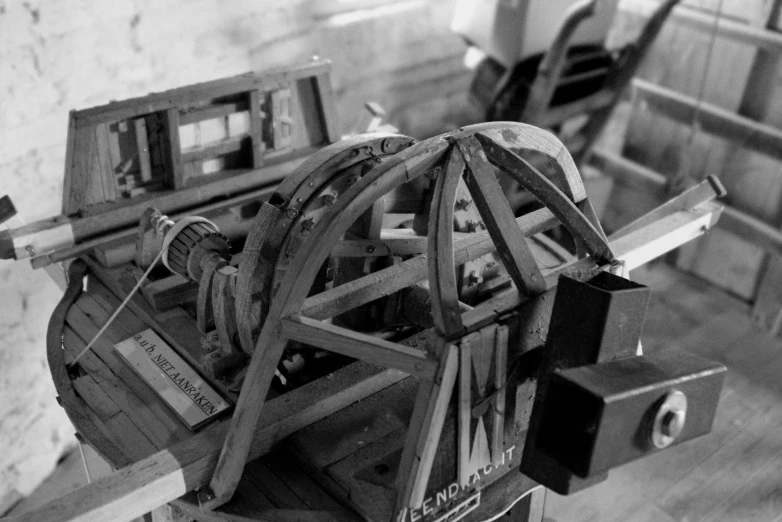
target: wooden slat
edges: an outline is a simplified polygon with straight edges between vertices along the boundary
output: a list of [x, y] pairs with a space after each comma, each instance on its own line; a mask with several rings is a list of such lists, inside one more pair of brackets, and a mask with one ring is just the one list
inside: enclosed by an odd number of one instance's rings
[[144, 432], [138, 427], [138, 424], [132, 421], [127, 413], [123, 411], [106, 420], [105, 423], [116, 440], [121, 441], [121, 446], [133, 461], [145, 459], [156, 453], [159, 449], [152, 443], [148, 437], [150, 431]]
[[457, 480], [462, 487], [467, 486], [471, 475], [471, 443], [472, 395], [471, 379], [472, 353], [472, 341], [477, 334], [473, 333], [467, 335], [461, 340], [459, 348], [460, 361], [459, 376], [458, 409], [457, 416], [458, 428], [457, 441], [458, 445], [457, 462]]
[[252, 154], [253, 168], [260, 168], [263, 164], [264, 145], [263, 138], [263, 120], [261, 116], [261, 94], [256, 88], [247, 93], [248, 101], [248, 106], [250, 125], [250, 131]]
[[241, 150], [246, 144], [250, 142], [251, 138], [244, 136], [232, 137], [216, 143], [203, 146], [193, 150], [186, 150], [181, 155], [183, 163], [187, 163], [207, 160], [225, 154], [227, 154]]
[[327, 60], [315, 60], [292, 67], [288, 66], [273, 69], [255, 74], [245, 74], [170, 90], [142, 97], [134, 98], [75, 112], [74, 117], [79, 127], [122, 120], [154, 112], [162, 111], [179, 106], [186, 109], [193, 99], [212, 99], [248, 91], [252, 89], [268, 90], [278, 87], [281, 83], [305, 77], [328, 74], [331, 69], [331, 63]]
[[[723, 16], [716, 19], [713, 14], [701, 11], [685, 5], [679, 5], [673, 11], [669, 21], [677, 24], [703, 30], [710, 33], [716, 29], [718, 35], [738, 42], [745, 43], [775, 53], [782, 53], [782, 36], [777, 32], [758, 27]], [[659, 4], [654, 0], [625, 0], [619, 4], [619, 9], [632, 13], [646, 15], [652, 12]]]
[[173, 189], [178, 190], [184, 188], [184, 180], [183, 157], [181, 149], [179, 131], [180, 124], [179, 119], [179, 110], [175, 108], [167, 109], [163, 114], [164, 132], [166, 143], [163, 152], [168, 184]]
[[90, 407], [95, 413], [101, 421], [105, 421], [120, 412], [121, 408], [114, 402], [90, 375], [85, 375], [72, 381], [74, 387], [80, 396]]
[[459, 296], [453, 245], [454, 213], [454, 204], [457, 191], [465, 169], [465, 163], [457, 148], [452, 146], [447, 157], [445, 171], [438, 178], [433, 191], [428, 218], [428, 251], [427, 266], [430, 279], [429, 284], [431, 292], [431, 314], [436, 330], [447, 336], [459, 335], [463, 328], [459, 307]]
[[[49, 503], [39, 509], [8, 521], [21, 522], [128, 520], [146, 513], [158, 506], [171, 501], [198, 487], [206, 485], [212, 475], [228, 428], [227, 422], [208, 427], [186, 441], [176, 444], [116, 473]], [[395, 370], [378, 371], [377, 367], [361, 363], [356, 363], [331, 374], [331, 378], [323, 378], [303, 386], [268, 403], [262, 423], [254, 433], [250, 451], [250, 461], [269, 451], [272, 445], [292, 433], [404, 378], [404, 374]]]
[[99, 171], [102, 182], [104, 201], [114, 201], [116, 198], [116, 183], [110, 155], [109, 136], [108, 124], [102, 124], [95, 127], [96, 142]]
[[520, 185], [528, 190], [556, 216], [577, 242], [583, 242], [587, 251], [597, 258], [607, 261], [613, 260], [614, 255], [601, 233], [590, 223], [575, 205], [582, 200], [570, 199], [562, 190], [549, 180], [522, 158], [513, 152], [502, 147], [493, 139], [477, 133], [476, 137], [483, 147], [490, 162], [508, 174]]
[[406, 438], [396, 482], [398, 493], [395, 509], [397, 513], [408, 508], [419, 508], [423, 503], [433, 462], [439, 445], [440, 437], [447, 410], [458, 373], [458, 349], [453, 345], [442, 346], [440, 365], [434, 380], [424, 381], [420, 384], [415, 406]]
[[148, 182], [152, 180], [152, 176], [148, 138], [146, 122], [144, 116], [133, 120], [138, 152], [138, 158], [142, 182]]
[[[718, 226], [723, 229], [762, 247], [768, 251], [782, 255], [782, 232], [775, 228], [755, 218], [726, 205], [719, 220]], [[612, 177], [626, 177], [646, 192], [656, 193], [666, 182], [665, 176], [639, 164], [603, 150], [595, 150], [590, 162]]]
[[224, 103], [189, 109], [184, 111], [180, 111], [180, 125], [186, 125], [207, 120], [224, 117], [229, 115], [247, 110], [247, 102], [238, 101], [231, 103]]
[[[358, 305], [363, 304], [411, 285], [427, 277], [427, 260], [425, 256], [419, 256], [374, 273], [352, 282], [307, 298], [302, 309], [302, 315], [318, 319], [322, 319], [337, 315]], [[496, 247], [487, 232], [474, 233], [454, 244], [454, 263], [458, 265], [495, 251]], [[548, 209], [541, 209], [515, 219], [522, 231], [525, 238], [550, 229], [557, 225], [558, 221]]]
[[[101, 380], [98, 384], [101, 388], [160, 449], [189, 437], [191, 433], [162, 400], [124, 361], [120, 355], [115, 351], [112, 343], [102, 337], [93, 344], [92, 349], [96, 355], [116, 377], [112, 378], [105, 368], [100, 370]], [[69, 325], [81, 338], [82, 342], [75, 346], [80, 352], [86, 345], [87, 340], [91, 340], [98, 331], [98, 327], [93, 324], [85, 313], [73, 306], [66, 317]], [[94, 365], [98, 362], [93, 360], [90, 364]]]
[[470, 191], [491, 236], [497, 247], [497, 251], [518, 289], [524, 293], [533, 295], [545, 291], [545, 282], [523, 234], [515, 222], [514, 215], [506, 198], [480, 144], [475, 137], [459, 140], [458, 145], [470, 172], [466, 179]]
[[778, 158], [782, 158], [782, 131], [772, 126], [763, 124], [712, 104], [701, 102], [694, 98], [640, 79], [634, 79], [633, 90], [638, 99], [648, 104], [649, 108], [685, 125], [697, 125], [702, 131], [740, 143], [745, 147]]
[[432, 379], [439, 363], [425, 352], [358, 332], [299, 315], [283, 319], [282, 333], [288, 338], [384, 367], [397, 369], [411, 375], [426, 379]]

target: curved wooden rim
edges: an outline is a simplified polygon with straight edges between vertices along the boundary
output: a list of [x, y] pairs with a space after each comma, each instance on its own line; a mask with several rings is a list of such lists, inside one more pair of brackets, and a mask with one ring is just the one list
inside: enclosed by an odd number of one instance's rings
[[59, 396], [59, 400], [69, 418], [80, 435], [86, 441], [114, 467], [121, 467], [134, 463], [101, 429], [102, 424], [93, 411], [77, 394], [74, 388], [65, 362], [63, 348], [63, 335], [65, 324], [65, 318], [70, 308], [81, 294], [83, 286], [83, 280], [88, 272], [87, 264], [78, 258], [68, 268], [68, 285], [62, 298], [55, 308], [48, 323], [46, 342], [47, 350], [47, 359], [54, 384]]
[[[334, 174], [364, 162], [373, 157], [386, 157], [410, 145], [414, 140], [406, 135], [379, 133], [358, 135], [325, 147], [309, 158], [283, 181], [276, 190], [269, 203], [264, 204], [256, 217], [246, 240], [242, 259], [237, 276], [236, 297], [237, 328], [242, 349], [249, 354], [253, 354], [260, 329], [265, 321], [270, 305], [270, 295], [276, 268], [263, 260], [277, 259], [281, 248], [302, 209], [314, 194], [318, 193]], [[359, 154], [361, 149], [365, 149], [366, 155]]]
[[[564, 199], [571, 206], [585, 198], [579, 174], [564, 146], [549, 133], [531, 126], [505, 123], [471, 126], [456, 132], [434, 137], [407, 148], [367, 173], [334, 201], [302, 241], [299, 251], [308, 254], [294, 256], [278, 288], [258, 337], [220, 458], [210, 484], [214, 497], [204, 503], [205, 508], [217, 506], [228, 500], [238, 484], [249, 449], [250, 435], [258, 424], [266, 395], [288, 339], [285, 326], [297, 321], [306, 329], [314, 329], [325, 336], [322, 324], [310, 324], [298, 315], [320, 268], [349, 227], [382, 196], [405, 183], [415, 179], [439, 165], [454, 141], [484, 134], [499, 136], [500, 144], [535, 148], [558, 164], [557, 172], [572, 195], [572, 200], [534, 168], [530, 170], [536, 184], [554, 189], [543, 201], [557, 203]], [[427, 355], [416, 364], [429, 365], [428, 373], [438, 389], [442, 372], [455, 372], [455, 349], [451, 346], [435, 367]], [[348, 340], [346, 333], [332, 330], [328, 333], [331, 339], [340, 343]], [[565, 218], [590, 223], [579, 211], [576, 217], [563, 212]], [[402, 351], [394, 347], [384, 347], [385, 353], [394, 352], [400, 356]], [[369, 343], [369, 339], [361, 338], [357, 344]], [[420, 467], [423, 478], [429, 471]], [[427, 482], [418, 476], [415, 482]], [[408, 361], [415, 355], [405, 354]], [[428, 448], [436, 442], [426, 442]], [[443, 383], [443, 390], [450, 388]], [[493, 182], [499, 188], [496, 177]], [[517, 158], [513, 152], [506, 151]]]

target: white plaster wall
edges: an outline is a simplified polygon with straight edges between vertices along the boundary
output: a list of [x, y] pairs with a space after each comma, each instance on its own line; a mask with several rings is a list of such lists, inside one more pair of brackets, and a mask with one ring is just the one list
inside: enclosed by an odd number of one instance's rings
[[[334, 85], [344, 132], [354, 124], [361, 103], [371, 98], [392, 109], [392, 120], [412, 134], [431, 134], [465, 98], [468, 76], [461, 68], [462, 42], [447, 31], [453, 0], [376, 0], [386, 6], [334, 16], [334, 9], [346, 3], [326, 0], [0, 0], [0, 194], [10, 194], [25, 221], [30, 221], [59, 213], [68, 111], [202, 81], [307, 59], [315, 53], [335, 61]], [[61, 293], [42, 271], [33, 271], [27, 262], [0, 261], [0, 449], [0, 514], [17, 493], [27, 494], [49, 473], [65, 446], [73, 443], [73, 428], [55, 401], [55, 392], [46, 366], [44, 341], [47, 321]], [[355, 3], [358, 8], [376, 7], [364, 0]]]

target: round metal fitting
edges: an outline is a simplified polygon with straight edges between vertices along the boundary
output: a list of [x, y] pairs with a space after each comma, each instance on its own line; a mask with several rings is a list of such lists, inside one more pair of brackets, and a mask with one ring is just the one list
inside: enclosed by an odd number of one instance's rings
[[662, 401], [656, 413], [652, 424], [650, 436], [651, 442], [654, 447], [662, 449], [672, 444], [681, 433], [684, 427], [686, 421], [687, 405], [687, 399], [685, 394], [677, 390], [673, 390], [666, 395]]

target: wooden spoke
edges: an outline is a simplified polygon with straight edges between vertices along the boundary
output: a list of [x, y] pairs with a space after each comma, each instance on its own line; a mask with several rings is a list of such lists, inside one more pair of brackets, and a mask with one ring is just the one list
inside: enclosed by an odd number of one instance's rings
[[529, 295], [535, 295], [545, 291], [545, 282], [538, 266], [522, 232], [516, 224], [512, 211], [480, 144], [474, 137], [467, 137], [457, 142], [469, 170], [469, 174], [466, 178], [468, 186], [491, 237], [497, 245], [497, 250], [518, 289]]
[[611, 262], [615, 257], [608, 243], [576, 206], [564, 193], [538, 171], [522, 158], [501, 146], [492, 139], [477, 133], [476, 138], [483, 146], [489, 161], [510, 175], [524, 188], [528, 190], [554, 213], [561, 222], [575, 238], [581, 238], [590, 254], [599, 260], [605, 262]]
[[378, 365], [399, 370], [424, 379], [433, 379], [439, 362], [421, 350], [391, 342], [358, 332], [298, 315], [283, 319], [283, 335], [291, 339]]
[[[301, 311], [303, 315], [317, 319], [322, 319], [335, 316], [351, 308], [389, 294], [427, 278], [427, 256], [418, 256], [343, 285], [310, 297], [305, 300]], [[488, 232], [483, 232], [470, 234], [454, 243], [454, 264], [458, 265], [495, 251], [496, 247]], [[526, 238], [553, 228], [560, 223], [549, 210], [544, 208], [517, 218], [516, 223]]]
[[396, 512], [398, 513], [410, 507], [420, 506], [423, 501], [433, 462], [458, 372], [458, 350], [455, 345], [448, 344], [442, 347], [439, 367], [435, 379], [420, 382], [415, 405], [397, 475], [397, 488], [399, 492], [396, 503]]
[[465, 167], [462, 156], [455, 147], [451, 147], [447, 161], [445, 172], [438, 177], [430, 210], [430, 219], [428, 229], [428, 261], [429, 283], [432, 296], [432, 315], [436, 328], [443, 334], [447, 336], [455, 335], [463, 329], [458, 302], [458, 292], [454, 261], [453, 237], [454, 205], [457, 188]]

